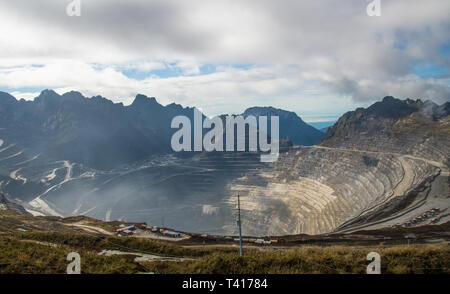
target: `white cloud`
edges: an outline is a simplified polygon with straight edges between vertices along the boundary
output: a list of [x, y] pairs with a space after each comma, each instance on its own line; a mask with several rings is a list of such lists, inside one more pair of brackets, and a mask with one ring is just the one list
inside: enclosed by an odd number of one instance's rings
[[[68, 17], [65, 13], [66, 1], [47, 0], [35, 1], [16, 0], [1, 2], [0, 7], [0, 87], [11, 89], [30, 88], [54, 88], [59, 91], [78, 90], [87, 95], [102, 95], [114, 100], [129, 103], [137, 92], [155, 96], [164, 103], [174, 102], [203, 107], [210, 114], [242, 111], [245, 107], [255, 105], [272, 105], [288, 109], [326, 112], [325, 106], [334, 110], [336, 102], [342, 110], [380, 99], [383, 95], [392, 95], [402, 98], [431, 98], [438, 102], [448, 101], [450, 97], [448, 75], [441, 78], [422, 78], [411, 74], [411, 67], [418, 62], [431, 62], [444, 67], [450, 67], [449, 56], [441, 52], [441, 45], [450, 43], [449, 0], [424, 1], [416, 0], [404, 1], [398, 0], [382, 1], [382, 17], [367, 17], [365, 7], [369, 1], [354, 0], [344, 1], [323, 0], [315, 1], [230, 0], [226, 1], [184, 0], [123, 1], [119, 0], [82, 0], [82, 17]], [[167, 78], [151, 77], [137, 81], [126, 76], [120, 71], [131, 69], [144, 73], [154, 70], [178, 70], [182, 76]], [[216, 66], [217, 72], [202, 75], [201, 68], [204, 64]], [[233, 68], [232, 64], [254, 64], [243, 68]], [[29, 91], [23, 97], [30, 97]]]
[[160, 61], [151, 61], [146, 60], [142, 61], [137, 61], [126, 64], [120, 67], [119, 68], [131, 70], [134, 69], [141, 72], [147, 72], [155, 70], [162, 70], [167, 68], [166, 64], [164, 62]]

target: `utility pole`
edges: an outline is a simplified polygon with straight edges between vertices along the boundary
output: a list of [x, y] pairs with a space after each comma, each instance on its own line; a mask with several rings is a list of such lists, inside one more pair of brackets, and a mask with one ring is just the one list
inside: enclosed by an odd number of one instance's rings
[[240, 252], [240, 256], [244, 255], [243, 254], [242, 241], [241, 222], [240, 205], [240, 197], [238, 193], [238, 219], [237, 221], [239, 229], [239, 238]]

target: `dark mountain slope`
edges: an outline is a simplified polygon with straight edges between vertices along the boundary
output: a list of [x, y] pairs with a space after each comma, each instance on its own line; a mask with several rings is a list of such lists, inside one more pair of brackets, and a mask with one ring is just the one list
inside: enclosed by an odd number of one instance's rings
[[[280, 139], [285, 140], [289, 140], [295, 145], [313, 145], [320, 141], [324, 134], [311, 126], [307, 124], [299, 117], [293, 112], [283, 110], [270, 107], [253, 107], [247, 109], [243, 114], [244, 118], [245, 117], [252, 115], [258, 118], [260, 116], [268, 116], [268, 122], [270, 121], [269, 117], [274, 116], [279, 116], [280, 130]], [[269, 136], [270, 134], [270, 127], [268, 127]]]
[[[87, 165], [97, 169], [109, 169], [121, 164], [139, 160], [155, 154], [163, 154], [172, 152], [170, 144], [171, 138], [176, 129], [171, 129], [171, 120], [178, 115], [183, 115], [189, 117], [193, 123], [194, 108], [185, 108], [177, 104], [172, 104], [165, 106], [158, 103], [155, 98], [151, 98], [138, 94], [131, 105], [125, 106], [121, 103], [114, 103], [100, 96], [87, 98], [78, 92], [73, 91], [60, 95], [51, 90], [45, 90], [33, 101], [17, 100], [12, 96], [6, 93], [0, 92], [0, 126], [1, 130], [0, 137], [36, 154], [44, 155], [57, 160], [67, 160]], [[280, 140], [289, 140], [296, 144], [313, 145], [321, 138], [323, 134], [302, 121], [295, 113], [269, 107], [263, 108], [255, 107], [247, 110], [244, 115], [267, 116], [276, 115], [280, 116]]]
[[449, 106], [448, 102], [440, 106], [430, 101], [413, 100], [409, 99], [402, 100], [391, 97], [385, 97], [382, 101], [378, 102], [367, 108], [361, 108], [345, 113], [334, 126], [329, 129], [320, 143], [320, 145], [331, 147], [352, 148], [366, 150], [391, 152], [418, 155], [443, 162], [447, 161], [450, 153], [450, 129]]
[[10, 199], [7, 195], [0, 191], [0, 211], [8, 210], [13, 212], [17, 214], [22, 214], [29, 215], [29, 213], [25, 210], [23, 206]]
[[108, 100], [99, 96], [88, 99], [77, 92], [70, 92], [60, 96], [52, 90], [45, 90], [33, 101], [15, 101], [2, 99], [0, 103], [1, 109], [6, 109], [7, 115], [0, 118], [0, 126], [4, 128], [1, 137], [22, 146], [31, 149], [36, 153], [51, 155], [52, 158], [68, 160], [85, 164], [97, 168], [110, 168], [118, 164], [136, 160], [152, 154], [168, 152], [168, 148], [161, 143], [154, 131], [149, 131], [148, 125], [142, 125], [130, 119], [132, 116], [127, 114], [122, 104], [115, 104]]

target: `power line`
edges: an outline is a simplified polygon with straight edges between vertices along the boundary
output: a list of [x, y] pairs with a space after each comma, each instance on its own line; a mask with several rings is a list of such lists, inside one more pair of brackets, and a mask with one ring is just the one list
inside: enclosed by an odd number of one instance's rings
[[244, 255], [243, 254], [242, 239], [241, 226], [241, 222], [240, 205], [240, 196], [238, 193], [238, 220], [239, 234], [239, 238], [240, 252], [240, 256]]

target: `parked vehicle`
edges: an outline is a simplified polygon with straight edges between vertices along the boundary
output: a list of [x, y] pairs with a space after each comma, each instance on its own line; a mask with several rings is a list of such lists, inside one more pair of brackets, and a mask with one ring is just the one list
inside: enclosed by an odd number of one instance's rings
[[165, 236], [167, 236], [177, 238], [181, 236], [182, 235], [178, 232], [171, 231], [167, 230], [165, 230], [161, 233]]
[[121, 233], [125, 236], [133, 235], [133, 231], [129, 230], [126, 230]]
[[133, 225], [126, 227], [122, 227], [116, 230], [117, 233], [120, 233], [126, 231], [132, 231], [136, 230], [136, 226], [134, 225]]

